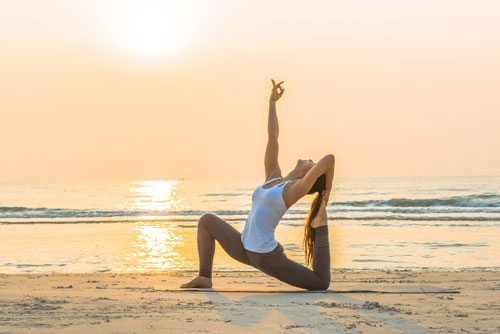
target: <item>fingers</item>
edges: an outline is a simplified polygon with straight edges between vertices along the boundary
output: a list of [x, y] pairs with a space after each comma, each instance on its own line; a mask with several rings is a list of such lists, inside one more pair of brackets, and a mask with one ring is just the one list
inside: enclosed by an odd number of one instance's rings
[[282, 88], [279, 86], [285, 82], [283, 81], [279, 82], [276, 86], [276, 84], [274, 80], [275, 79], [271, 79], [273, 86], [273, 88]]
[[285, 89], [280, 86], [285, 82], [283, 81], [282, 81], [277, 84], [275, 83], [274, 79], [271, 79], [273, 86], [272, 97], [276, 102], [283, 94]]
[[280, 87], [281, 88], [281, 92], [280, 90], [278, 97], [281, 97], [282, 96], [285, 89], [284, 89]]

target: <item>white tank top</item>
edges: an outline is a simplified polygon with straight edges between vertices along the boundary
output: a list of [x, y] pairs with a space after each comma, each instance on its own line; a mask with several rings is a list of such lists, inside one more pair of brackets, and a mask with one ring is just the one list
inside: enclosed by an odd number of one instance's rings
[[287, 210], [282, 194], [284, 187], [290, 180], [278, 184], [266, 189], [263, 186], [279, 178], [273, 178], [256, 188], [252, 195], [252, 207], [241, 235], [241, 240], [245, 249], [255, 252], [262, 253], [266, 253], [272, 251], [279, 243], [275, 240], [274, 233], [279, 221]]

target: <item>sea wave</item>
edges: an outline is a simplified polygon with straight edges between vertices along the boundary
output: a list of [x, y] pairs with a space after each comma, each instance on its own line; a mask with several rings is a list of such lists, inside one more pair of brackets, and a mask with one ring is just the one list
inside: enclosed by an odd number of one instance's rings
[[[440, 226], [444, 222], [451, 222], [452, 224], [444, 224], [448, 226], [477, 227], [496, 227], [500, 226], [500, 216], [478, 216], [474, 217], [462, 216], [412, 216], [396, 215], [356, 216], [329, 216], [327, 220], [332, 221], [369, 222], [362, 225], [383, 226], [409, 226], [402, 222], [413, 222], [417, 225], [421, 225], [420, 222], [436, 222], [427, 226]], [[12, 220], [0, 219], [0, 225], [11, 224], [84, 224], [107, 223], [134, 223], [139, 222], [143, 223], [147, 222], [152, 223], [174, 223], [178, 226], [185, 227], [195, 227], [200, 217], [196, 216], [184, 218], [164, 216], [158, 217], [151, 216], [137, 217], [131, 216], [129, 217], [85, 217], [82, 219], [76, 219], [76, 217], [56, 218], [42, 218], [34, 219], [24, 218]], [[292, 226], [302, 226], [306, 217], [292, 216], [281, 218], [281, 224]], [[247, 217], [229, 217], [217, 215], [228, 222], [244, 223]], [[455, 222], [471, 222], [471, 224], [453, 224]], [[191, 223], [191, 225], [179, 224], [177, 223]], [[485, 224], [477, 224], [482, 221]]]
[[[219, 216], [230, 217], [246, 218], [250, 212], [249, 210], [222, 210], [206, 211], [196, 210], [174, 211], [165, 211], [123, 210], [125, 211], [105, 210], [67, 209], [35, 208], [25, 208], [25, 210], [11, 211], [8, 210], [2, 211], [0, 206], [0, 220], [9, 219], [19, 219], [24, 218], [28, 219], [59, 218], [96, 218], [129, 217], [133, 218], [142, 217], [164, 217], [173, 218], [179, 216], [185, 217], [186, 216], [199, 217], [205, 213], [209, 212]], [[327, 212], [330, 219], [425, 219], [426, 216], [437, 217], [441, 220], [447, 217], [452, 220], [456, 218], [473, 220], [480, 218], [496, 220], [496, 218], [500, 218], [500, 209], [480, 209], [454, 208], [446, 207], [431, 210], [423, 208], [408, 209], [390, 208], [367, 208], [349, 209], [335, 208], [334, 206], [328, 208]], [[309, 212], [309, 206], [302, 209], [289, 209], [285, 214], [283, 220], [303, 219]]]
[[[189, 216], [196, 215], [202, 215], [205, 211], [195, 210], [167, 211], [157, 210], [106, 210], [84, 209], [43, 208], [13, 207], [0, 207], [0, 218], [58, 218], [73, 217], [77, 218], [88, 217], [124, 217], [147, 216], [154, 216], [185, 215]], [[248, 211], [228, 210], [226, 211], [221, 211], [221, 214], [248, 214]]]
[[[333, 201], [328, 204], [329, 219], [360, 220], [443, 220], [500, 221], [500, 196], [496, 194], [477, 194], [475, 195], [435, 198], [412, 199], [408, 198], [395, 198], [384, 200], [340, 201]], [[0, 206], [0, 224], [9, 219], [19, 220], [24, 219], [91, 218], [100, 218], [123, 217], [120, 221], [128, 220], [124, 217], [165, 217], [170, 220], [176, 217], [198, 217], [208, 211], [198, 210], [143, 210], [134, 209], [118, 210], [54, 208], [38, 208], [15, 206]], [[297, 203], [285, 213], [284, 220], [304, 219], [310, 209], [310, 203]], [[210, 211], [216, 215], [239, 220], [245, 219], [250, 212], [249, 208], [237, 210], [220, 210]]]
[[338, 205], [360, 207], [365, 207], [370, 206], [377, 207], [381, 206], [390, 207], [437, 207], [441, 206], [458, 207], [500, 207], [500, 195], [496, 194], [473, 194], [475, 195], [459, 196], [436, 198], [410, 199], [411, 198], [395, 198], [387, 200], [374, 200], [354, 201], [334, 202], [333, 205]]

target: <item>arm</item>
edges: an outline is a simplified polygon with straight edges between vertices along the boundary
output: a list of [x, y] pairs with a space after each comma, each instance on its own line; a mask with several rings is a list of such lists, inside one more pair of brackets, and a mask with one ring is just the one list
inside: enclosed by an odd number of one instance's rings
[[293, 203], [299, 199], [308, 193], [308, 192], [314, 184], [319, 176], [326, 173], [326, 190], [325, 195], [327, 198], [331, 190], [333, 177], [333, 172], [335, 159], [333, 154], [328, 154], [321, 159], [318, 163], [311, 168], [301, 180], [292, 187], [290, 187], [292, 191]]
[[334, 175], [335, 159], [333, 156], [333, 161], [331, 165], [328, 169], [326, 173], [326, 189], [325, 194], [323, 198], [325, 205], [328, 203], [329, 197], [332, 187]]
[[[266, 147], [265, 160], [265, 167], [266, 181], [272, 178], [277, 177], [281, 177], [281, 170], [278, 161], [279, 144], [278, 146], [279, 127], [278, 120], [276, 110], [276, 101], [280, 98], [283, 93], [284, 89], [280, 85], [284, 82], [282, 82], [275, 86], [274, 80], [272, 80], [273, 88], [271, 96], [269, 100], [268, 130], [268, 142]], [[281, 89], [280, 93], [277, 89]]]

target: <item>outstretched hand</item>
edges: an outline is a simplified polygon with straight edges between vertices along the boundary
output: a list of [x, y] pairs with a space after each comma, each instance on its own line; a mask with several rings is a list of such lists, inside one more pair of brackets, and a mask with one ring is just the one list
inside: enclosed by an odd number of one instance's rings
[[281, 87], [284, 81], [279, 82], [281, 83], [275, 84], [275, 82], [272, 78], [271, 80], [273, 85], [272, 92], [270, 98], [270, 102], [275, 102], [279, 100], [283, 94], [283, 93], [285, 89]]

